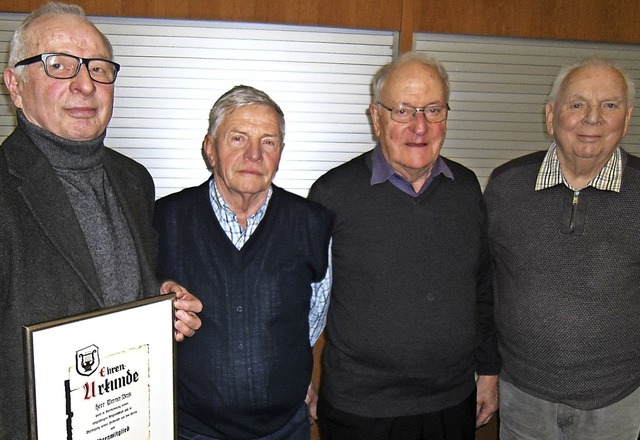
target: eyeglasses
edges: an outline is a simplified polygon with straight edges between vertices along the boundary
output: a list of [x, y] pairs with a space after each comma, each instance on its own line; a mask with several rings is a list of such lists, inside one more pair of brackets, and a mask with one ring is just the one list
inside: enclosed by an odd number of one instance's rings
[[419, 108], [404, 104], [398, 104], [392, 107], [388, 107], [379, 101], [376, 103], [378, 104], [390, 112], [391, 119], [400, 123], [408, 123], [412, 121], [420, 111], [423, 113], [427, 122], [432, 123], [436, 123], [444, 121], [447, 117], [450, 108], [448, 104], [442, 105], [427, 106], [422, 108]]
[[93, 81], [104, 84], [111, 84], [115, 82], [120, 66], [119, 64], [109, 60], [98, 58], [83, 58], [68, 54], [58, 53], [43, 53], [20, 61], [15, 64], [16, 67], [35, 63], [41, 61], [43, 62], [45, 72], [49, 77], [57, 79], [71, 79], [78, 75], [82, 65], [86, 66], [90, 77]]

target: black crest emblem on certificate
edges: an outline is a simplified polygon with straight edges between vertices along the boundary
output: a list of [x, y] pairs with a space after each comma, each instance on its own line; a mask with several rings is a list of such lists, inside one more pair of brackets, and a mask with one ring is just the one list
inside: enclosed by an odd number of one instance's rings
[[95, 372], [99, 366], [100, 362], [99, 355], [99, 350], [97, 346], [92, 344], [92, 345], [76, 351], [76, 370], [78, 374], [85, 376], [89, 376]]

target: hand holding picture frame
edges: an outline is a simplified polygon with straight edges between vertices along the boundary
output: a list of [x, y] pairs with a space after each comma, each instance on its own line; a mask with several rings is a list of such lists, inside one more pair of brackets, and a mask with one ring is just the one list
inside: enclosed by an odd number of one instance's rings
[[175, 407], [175, 345], [173, 329], [175, 295], [164, 295], [72, 317], [45, 323], [27, 326], [23, 328], [30, 436], [34, 440], [80, 440], [157, 440], [174, 439], [176, 434]]

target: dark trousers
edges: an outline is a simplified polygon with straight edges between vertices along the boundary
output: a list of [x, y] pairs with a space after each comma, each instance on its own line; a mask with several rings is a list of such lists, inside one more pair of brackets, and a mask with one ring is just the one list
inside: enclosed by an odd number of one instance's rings
[[[310, 440], [311, 436], [311, 432], [308, 406], [303, 402], [299, 409], [285, 426], [281, 428], [277, 431], [265, 436], [253, 440]], [[223, 440], [222, 438], [214, 437], [196, 433], [183, 427], [178, 427], [178, 436], [179, 440]]]
[[416, 415], [386, 418], [374, 418], [364, 417], [344, 412], [334, 407], [321, 393], [318, 405], [319, 426], [322, 440], [475, 440], [476, 394], [475, 390], [462, 402], [456, 406], [435, 412]]

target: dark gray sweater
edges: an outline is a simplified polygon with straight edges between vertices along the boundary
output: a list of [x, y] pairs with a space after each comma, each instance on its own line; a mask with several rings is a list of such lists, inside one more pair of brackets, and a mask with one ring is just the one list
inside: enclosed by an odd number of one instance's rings
[[486, 231], [486, 213], [477, 179], [471, 171], [452, 161], [446, 161], [454, 176], [453, 181], [439, 174], [423, 194], [414, 198], [387, 182], [371, 186], [371, 151], [325, 174], [313, 185], [309, 197], [322, 203], [337, 215], [333, 235], [333, 286], [327, 326], [327, 342], [323, 360], [323, 391], [332, 405], [350, 413], [371, 417], [396, 417], [436, 411], [459, 404], [474, 389], [474, 374], [498, 374], [499, 365], [492, 314], [491, 272]]
[[503, 361], [503, 377], [525, 392], [553, 402], [561, 402], [580, 409], [596, 409], [618, 401], [640, 386], [640, 226], [640, 160], [623, 152], [624, 168], [621, 193], [602, 191], [589, 187], [580, 191], [578, 205], [574, 210], [574, 227], [570, 227], [573, 191], [562, 185], [534, 192], [535, 180], [545, 152], [539, 152], [507, 163], [494, 172], [485, 191], [490, 221], [490, 237], [496, 268], [496, 308], [500, 350]]

